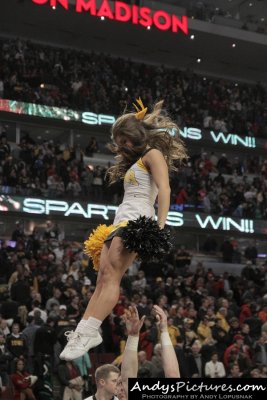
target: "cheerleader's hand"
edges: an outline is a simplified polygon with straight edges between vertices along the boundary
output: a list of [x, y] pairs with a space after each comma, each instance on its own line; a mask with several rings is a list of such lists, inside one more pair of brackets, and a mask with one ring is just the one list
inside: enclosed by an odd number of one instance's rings
[[165, 223], [162, 223], [158, 221], [158, 225], [160, 229], [160, 230], [164, 229], [165, 225]]

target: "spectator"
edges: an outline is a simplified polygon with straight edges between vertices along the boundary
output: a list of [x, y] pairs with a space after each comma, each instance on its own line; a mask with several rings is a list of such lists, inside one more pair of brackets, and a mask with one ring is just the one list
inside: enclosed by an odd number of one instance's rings
[[184, 378], [189, 376], [188, 365], [187, 358], [185, 352], [184, 341], [181, 336], [180, 338], [177, 338], [177, 344], [175, 348], [174, 348], [178, 363], [180, 369], [181, 377]]
[[23, 226], [21, 222], [19, 221], [16, 222], [16, 227], [12, 234], [11, 240], [16, 242], [20, 240], [23, 240], [25, 236]]
[[140, 335], [140, 349], [145, 351], [147, 356], [147, 360], [151, 360], [154, 346], [157, 342], [158, 332], [157, 333], [157, 328], [153, 319], [151, 316], [149, 316], [145, 318], [144, 323], [143, 330]]
[[2, 391], [4, 391], [6, 387], [7, 387], [9, 382], [8, 373], [10, 362], [12, 357], [8, 351], [7, 347], [6, 346], [6, 340], [4, 335], [0, 331], [0, 375], [2, 387]]
[[169, 317], [167, 318], [168, 328], [168, 332], [172, 342], [173, 346], [176, 346], [177, 342], [177, 337], [179, 337], [181, 335], [178, 327], [174, 325], [174, 321], [173, 318]]
[[84, 383], [84, 394], [87, 395], [91, 387], [91, 383], [90, 381], [89, 374], [90, 370], [92, 367], [89, 355], [90, 354], [86, 353], [84, 355], [74, 360], [73, 361], [76, 366], [78, 368], [80, 375], [83, 379]]
[[201, 354], [201, 345], [200, 341], [196, 340], [191, 347], [191, 353], [188, 354], [187, 359], [189, 377], [196, 378], [200, 378], [204, 376], [204, 371], [205, 363], [203, 358]]
[[191, 346], [195, 340], [199, 338], [198, 334], [197, 334], [193, 328], [194, 321], [193, 320], [189, 318], [185, 318], [184, 321], [184, 332], [183, 332], [185, 340], [185, 346], [187, 347], [191, 347]]
[[36, 400], [32, 387], [37, 380], [37, 376], [31, 375], [26, 371], [25, 370], [25, 364], [23, 360], [24, 359], [17, 359], [15, 362], [15, 372], [11, 375], [11, 379], [14, 386], [15, 393], [14, 394], [14, 400], [19, 400], [23, 399], [28, 400]]
[[154, 348], [154, 354], [152, 357], [151, 362], [153, 365], [155, 369], [155, 375], [152, 375], [152, 377], [164, 377], [164, 372], [162, 364], [162, 355], [161, 344], [159, 343], [157, 343]]
[[181, 246], [179, 250], [177, 250], [175, 257], [176, 264], [176, 268], [183, 268], [191, 263], [191, 258], [190, 254], [186, 251], [186, 247], [184, 245], [182, 246]]
[[30, 373], [33, 373], [34, 371], [35, 352], [34, 351], [34, 343], [36, 332], [40, 327], [40, 322], [39, 320], [34, 318], [35, 317], [28, 316], [27, 321], [28, 325], [26, 327], [22, 332], [22, 338], [25, 339], [25, 343], [27, 348], [27, 368]]
[[[230, 331], [228, 331], [228, 333], [222, 328], [220, 323], [221, 321], [220, 319], [216, 318], [215, 320], [215, 324], [212, 328], [212, 336], [216, 342], [216, 348], [218, 353], [219, 359], [222, 359], [222, 357], [229, 341]], [[236, 331], [235, 334], [237, 333]]]
[[242, 364], [242, 365], [246, 364], [247, 365], [246, 361], [249, 361], [250, 358], [249, 355], [247, 348], [244, 348], [244, 338], [242, 335], [238, 334], [234, 336], [234, 343], [227, 347], [224, 354], [224, 359], [223, 357], [225, 367], [228, 368], [231, 362], [233, 354], [235, 354], [238, 356], [239, 360]]
[[156, 368], [154, 364], [150, 361], [147, 360], [147, 356], [145, 351], [140, 351], [138, 354], [138, 360], [139, 364], [138, 373], [138, 377], [143, 378], [151, 378], [156, 376]]
[[74, 362], [69, 361], [61, 362], [58, 368], [58, 377], [61, 384], [63, 388], [63, 395], [62, 399], [64, 400], [73, 399], [78, 400], [82, 400], [83, 394], [83, 388], [84, 382], [77, 367], [75, 366]]
[[[71, 178], [69, 183], [68, 184], [66, 188], [67, 193], [72, 197], [77, 198], [81, 192], [82, 191], [81, 187], [79, 183], [75, 178]], [[102, 197], [102, 194], [101, 195]]]
[[57, 318], [56, 319], [56, 327], [57, 337], [59, 337], [61, 331], [64, 327], [69, 325], [69, 319], [67, 316], [67, 309], [66, 305], [63, 305], [63, 304], [59, 306], [59, 314]]
[[216, 353], [212, 353], [210, 361], [206, 362], [205, 367], [205, 376], [208, 378], [222, 378], [226, 376], [226, 375], [223, 363], [219, 361], [218, 360], [218, 354]]
[[261, 366], [267, 365], [267, 335], [266, 333], [262, 333], [262, 334], [258, 340], [253, 344], [253, 348], [255, 352], [255, 360], [258, 366], [259, 365], [263, 365]]
[[261, 378], [262, 376], [261, 372], [259, 368], [253, 368], [250, 372], [249, 377], [252, 378]]
[[49, 356], [49, 360], [52, 366], [53, 362], [52, 357], [54, 353], [54, 346], [57, 340], [55, 331], [54, 327], [55, 325], [55, 321], [49, 317], [48, 318], [45, 324], [43, 325], [36, 331], [34, 341], [34, 354], [42, 358], [45, 355]]
[[202, 344], [206, 338], [212, 338], [212, 333], [208, 316], [206, 315], [200, 322], [197, 328], [197, 333], [201, 342]]
[[146, 295], [142, 295], [141, 298], [141, 299], [137, 306], [138, 313], [141, 319], [144, 315], [147, 316], [150, 312], [150, 310], [148, 306], [148, 300]]
[[231, 340], [232, 342], [235, 335], [240, 333], [241, 331], [241, 329], [239, 321], [237, 317], [232, 317], [229, 322], [230, 322], [230, 328], [228, 332], [230, 341]]
[[253, 347], [254, 340], [250, 335], [250, 326], [248, 324], [244, 323], [243, 323], [241, 327], [241, 334], [244, 338], [244, 344], [250, 349], [254, 348]]
[[7, 350], [11, 353], [12, 357], [18, 358], [21, 357], [26, 358], [28, 350], [27, 348], [26, 341], [23, 337], [22, 333], [20, 332], [20, 328], [19, 324], [15, 323], [13, 323], [11, 330], [11, 334], [7, 336], [6, 341], [6, 346]]
[[41, 306], [40, 302], [38, 300], [34, 300], [32, 303], [32, 311], [30, 311], [28, 315], [31, 317], [33, 317], [35, 315], [36, 311], [39, 313], [40, 313], [40, 317], [44, 324], [47, 320], [47, 315], [46, 311], [45, 311], [40, 308]]
[[48, 312], [50, 311], [53, 304], [60, 306], [60, 302], [59, 301], [62, 295], [62, 293], [60, 289], [56, 287], [54, 287], [53, 290], [53, 296], [47, 300], [46, 305], [46, 309]]
[[99, 146], [95, 137], [91, 137], [88, 144], [85, 149], [85, 152], [86, 156], [91, 157], [93, 156], [93, 154], [99, 151]]
[[229, 368], [230, 373], [229, 374], [227, 377], [230, 378], [238, 378], [242, 377], [242, 372], [240, 372], [240, 369], [238, 363], [234, 363], [230, 365]]
[[80, 299], [81, 298], [77, 295], [72, 297], [71, 302], [67, 308], [67, 315], [69, 319], [74, 319], [77, 321], [79, 321], [81, 316]]
[[228, 239], [226, 239], [222, 245], [221, 247], [222, 255], [223, 262], [228, 263], [232, 263], [233, 257], [233, 252], [234, 250], [232, 245]]
[[251, 316], [247, 316], [249, 317], [244, 320], [244, 323], [248, 324], [250, 329], [250, 334], [251, 336], [254, 340], [259, 338], [260, 337], [262, 322], [259, 318], [258, 315], [258, 305], [255, 303], [251, 303], [250, 308], [251, 312]]
[[97, 201], [102, 201], [103, 197], [103, 187], [104, 183], [103, 178], [103, 173], [100, 167], [97, 166], [94, 170], [93, 173], [92, 187], [93, 191], [93, 198]]
[[192, 378], [200, 378], [204, 376], [204, 369], [205, 363], [203, 358], [201, 354], [201, 344], [199, 340], [195, 340], [191, 347], [191, 352], [188, 354], [187, 359], [189, 377]]
[[226, 307], [220, 307], [220, 308], [216, 314], [216, 318], [220, 320], [220, 325], [223, 330], [227, 333], [229, 331], [230, 327], [226, 318], [227, 318], [227, 315], [228, 311]]
[[132, 282], [132, 285], [134, 289], [138, 291], [140, 290], [144, 290], [146, 286], [147, 282], [146, 280], [144, 271], [140, 270], [141, 271], [138, 271], [137, 279]]

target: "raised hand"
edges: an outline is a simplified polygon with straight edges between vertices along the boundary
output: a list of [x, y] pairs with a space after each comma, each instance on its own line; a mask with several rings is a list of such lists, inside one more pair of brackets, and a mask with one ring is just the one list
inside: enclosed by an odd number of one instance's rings
[[161, 333], [162, 332], [167, 331], [167, 317], [163, 309], [156, 305], [154, 305], [152, 310], [154, 311], [157, 321], [157, 325]]
[[136, 306], [129, 306], [129, 308], [125, 310], [123, 317], [124, 322], [125, 322], [127, 333], [128, 336], [139, 336], [139, 334], [140, 330], [143, 325], [145, 317], [144, 315], [140, 320], [139, 315]]

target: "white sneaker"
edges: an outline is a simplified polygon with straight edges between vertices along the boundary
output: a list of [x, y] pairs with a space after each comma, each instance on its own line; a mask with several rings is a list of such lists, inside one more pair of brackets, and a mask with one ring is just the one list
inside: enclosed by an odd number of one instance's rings
[[68, 361], [75, 359], [87, 353], [90, 349], [95, 347], [99, 345], [103, 340], [101, 336], [97, 330], [96, 333], [92, 332], [87, 333], [72, 331], [68, 331], [64, 333], [67, 338], [68, 342], [64, 349], [59, 356], [61, 360], [62, 359]]

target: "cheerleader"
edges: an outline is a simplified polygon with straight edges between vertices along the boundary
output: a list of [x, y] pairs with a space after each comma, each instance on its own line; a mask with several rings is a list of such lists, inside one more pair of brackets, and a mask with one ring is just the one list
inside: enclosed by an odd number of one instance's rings
[[[119, 207], [113, 225], [107, 226], [101, 225], [93, 232], [85, 243], [85, 252], [92, 258], [94, 267], [98, 272], [98, 276], [95, 291], [89, 302], [85, 312], [75, 331], [65, 333], [69, 342], [60, 355], [61, 359], [70, 360], [80, 357], [90, 349], [100, 344], [102, 340], [99, 330], [103, 320], [111, 313], [119, 298], [121, 278], [138, 255], [141, 259], [166, 254], [170, 249], [169, 232], [164, 228], [170, 203], [169, 171], [176, 170], [175, 161], [182, 161], [187, 157], [185, 148], [178, 136], [179, 130], [176, 124], [162, 108], [163, 101], [156, 103], [151, 113], [144, 106], [140, 98], [135, 106], [136, 112], [126, 113], [122, 115], [117, 119], [112, 127], [112, 141], [111, 149], [116, 155], [116, 163], [108, 171], [107, 175], [111, 184], [123, 178], [125, 194], [122, 203]], [[157, 222], [155, 220], [155, 210], [154, 206], [156, 198], [158, 203]]]

